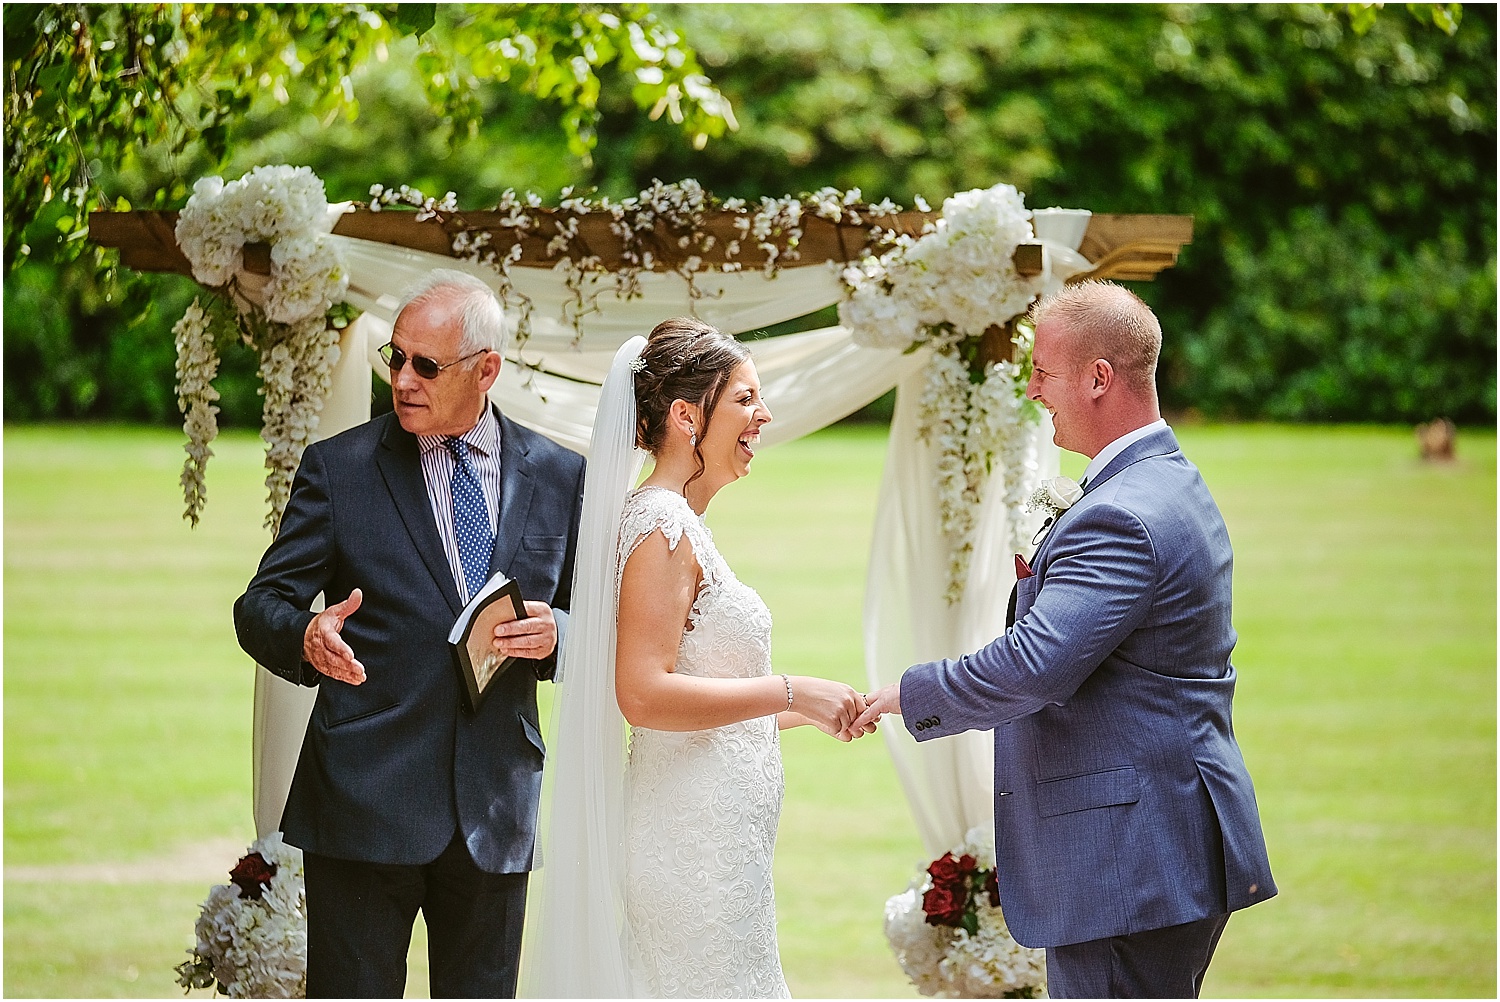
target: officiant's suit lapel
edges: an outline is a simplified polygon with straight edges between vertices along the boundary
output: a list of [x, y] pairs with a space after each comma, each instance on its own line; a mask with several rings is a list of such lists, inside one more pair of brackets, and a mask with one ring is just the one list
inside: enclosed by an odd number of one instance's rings
[[530, 466], [528, 443], [516, 424], [498, 413], [501, 427], [501, 491], [497, 520], [498, 529], [489, 567], [491, 577], [498, 572], [508, 572], [514, 563], [523, 534], [517, 529], [526, 525], [534, 489], [534, 483]]
[[394, 504], [418, 554], [433, 577], [455, 617], [462, 609], [462, 602], [434, 518], [421, 467], [418, 438], [392, 419], [386, 428], [377, 457], [377, 464]]
[[[393, 421], [386, 430], [377, 463], [394, 503], [416, 549], [456, 616], [463, 606], [433, 516], [421, 468], [417, 438]], [[525, 525], [534, 490], [528, 443], [515, 424], [496, 412], [501, 425], [501, 495], [498, 506], [497, 531], [488, 569], [490, 575], [507, 570], [514, 562], [523, 534], [515, 529]]]

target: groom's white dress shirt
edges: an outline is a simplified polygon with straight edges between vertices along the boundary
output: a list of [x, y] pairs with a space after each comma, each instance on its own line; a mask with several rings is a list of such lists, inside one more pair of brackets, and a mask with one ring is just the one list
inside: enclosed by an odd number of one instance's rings
[[1090, 482], [1107, 467], [1110, 462], [1130, 445], [1157, 431], [1168, 427], [1164, 419], [1159, 418], [1155, 421], [1122, 435], [1105, 446], [1089, 463], [1080, 482], [1082, 484]]

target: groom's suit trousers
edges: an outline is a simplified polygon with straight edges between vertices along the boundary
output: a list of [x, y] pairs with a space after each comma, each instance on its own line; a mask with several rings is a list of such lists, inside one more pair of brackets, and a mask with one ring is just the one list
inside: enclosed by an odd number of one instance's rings
[[1208, 966], [1230, 916], [1220, 915], [1184, 924], [1127, 935], [1046, 949], [1047, 989], [1049, 998], [1198, 998]]

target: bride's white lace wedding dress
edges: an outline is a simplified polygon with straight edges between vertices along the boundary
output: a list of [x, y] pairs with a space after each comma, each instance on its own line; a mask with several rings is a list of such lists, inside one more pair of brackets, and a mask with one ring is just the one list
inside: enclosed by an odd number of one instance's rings
[[[632, 726], [627, 770], [625, 910], [628, 928], [630, 974], [638, 997], [673, 998], [789, 997], [777, 947], [772, 865], [784, 784], [776, 717], [766, 716], [703, 731], [667, 732]], [[686, 536], [703, 575], [678, 652], [676, 672], [705, 677], [750, 677], [771, 675], [771, 616], [757, 594], [734, 576], [714, 546], [710, 532], [680, 494], [647, 486], [628, 495], [622, 516], [616, 577], [637, 545], [658, 530], [674, 550]]]

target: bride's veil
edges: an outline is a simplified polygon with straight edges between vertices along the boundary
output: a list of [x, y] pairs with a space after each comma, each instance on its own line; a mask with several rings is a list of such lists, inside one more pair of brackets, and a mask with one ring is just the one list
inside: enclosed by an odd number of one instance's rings
[[552, 731], [554, 739], [548, 758], [552, 807], [542, 826], [542, 860], [536, 906], [523, 938], [521, 986], [524, 997], [618, 998], [631, 996], [624, 917], [625, 865], [625, 732], [614, 689], [617, 596], [616, 571], [619, 527], [625, 498], [639, 475], [645, 454], [637, 448], [633, 365], [647, 342], [638, 335], [620, 347], [603, 384], [591, 439], [566, 640], [560, 653]]

